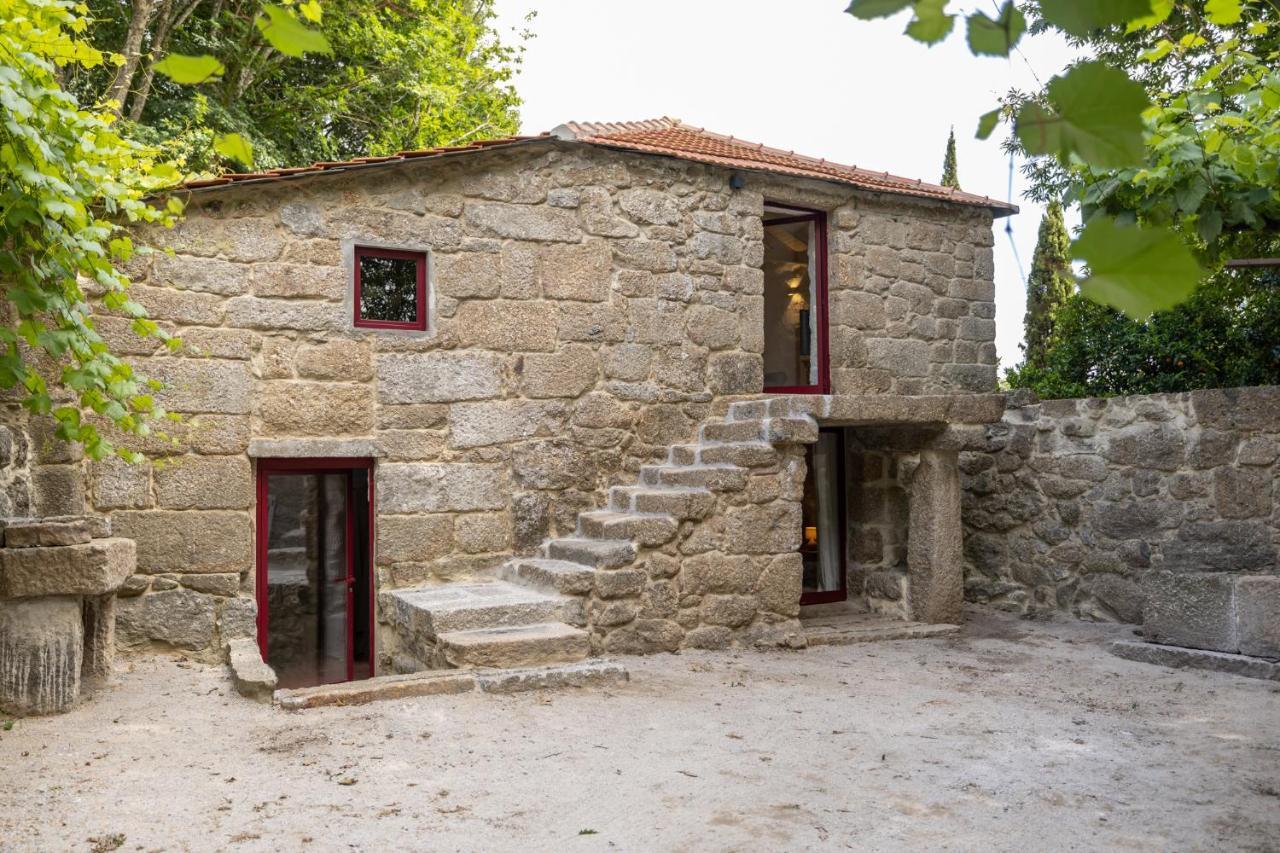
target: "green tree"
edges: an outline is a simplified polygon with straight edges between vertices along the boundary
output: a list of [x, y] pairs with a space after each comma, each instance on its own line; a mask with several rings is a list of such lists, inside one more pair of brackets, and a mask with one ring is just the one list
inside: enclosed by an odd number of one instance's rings
[[[1276, 230], [1280, 201], [1280, 61], [1276, 48], [1277, 7], [1269, 0], [1037, 0], [1019, 4], [1005, 0], [994, 18], [980, 10], [964, 19], [969, 47], [974, 55], [1007, 57], [1028, 29], [1055, 31], [1086, 46], [1108, 45], [1049, 80], [1041, 92], [1012, 94], [978, 121], [978, 137], [987, 139], [1001, 121], [1011, 122], [1013, 148], [1035, 159], [1035, 166], [1058, 181], [1039, 195], [1081, 204], [1085, 226], [1071, 244], [1072, 258], [1085, 262], [1088, 274], [1079, 284], [1083, 294], [1140, 319], [1186, 300], [1206, 273], [1226, 259], [1244, 256]], [[911, 9], [907, 35], [928, 45], [943, 41], [955, 27], [957, 15], [947, 11], [950, 0], [853, 0], [847, 11], [859, 18], [883, 17]]]
[[[329, 0], [317, 25], [331, 52], [297, 58], [275, 47], [255, 25], [263, 0], [133, 0], [92, 0], [96, 45], [127, 57], [120, 69], [84, 69], [69, 81], [69, 86], [84, 102], [117, 95], [122, 115], [137, 123], [136, 136], [171, 153], [195, 172], [246, 166], [228, 151], [213, 153], [211, 142], [223, 134], [237, 133], [252, 149], [255, 169], [291, 166], [454, 143], [517, 132], [519, 99], [510, 83], [523, 48], [504, 44], [494, 31], [492, 0]], [[211, 53], [223, 63], [222, 71], [195, 85], [182, 85], [158, 73], [168, 57]]]
[[1200, 388], [1280, 384], [1280, 269], [1228, 269], [1218, 272], [1199, 287], [1191, 299], [1170, 310], [1137, 321], [1075, 293], [1056, 313], [1053, 335], [1042, 363], [1025, 362], [1005, 376], [1011, 387], [1029, 388], [1044, 398], [1098, 396], [1188, 391]]
[[961, 189], [958, 179], [957, 168], [956, 146], [954, 132], [954, 126], [949, 132], [944, 159], [942, 176], [940, 184], [957, 190]]
[[1023, 344], [1024, 366], [1043, 366], [1053, 336], [1056, 314], [1075, 292], [1075, 280], [1071, 270], [1069, 250], [1070, 239], [1064, 222], [1062, 205], [1051, 200], [1041, 221], [1028, 282]]

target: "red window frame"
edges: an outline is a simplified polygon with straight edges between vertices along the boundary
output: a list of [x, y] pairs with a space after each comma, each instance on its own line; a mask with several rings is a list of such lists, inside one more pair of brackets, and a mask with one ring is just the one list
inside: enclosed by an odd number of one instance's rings
[[[374, 459], [365, 457], [293, 457], [287, 458], [258, 458], [256, 466], [255, 592], [257, 607], [257, 639], [262, 659], [267, 661], [269, 620], [268, 607], [268, 479], [271, 474], [317, 474], [348, 473], [354, 470], [367, 471], [368, 497], [368, 551], [367, 557], [369, 590], [369, 678], [376, 674], [375, 650], [376, 614], [376, 581], [374, 567], [375, 518], [375, 496]], [[354, 515], [347, 511], [347, 681], [355, 681], [354, 660], [354, 551], [350, 544], [354, 541]], [[353, 506], [352, 482], [348, 479], [347, 507]]]
[[[428, 324], [428, 307], [426, 278], [427, 258], [424, 252], [357, 246], [354, 250], [353, 322], [356, 327], [363, 328], [426, 331]], [[411, 322], [378, 320], [361, 317], [361, 260], [366, 257], [386, 258], [415, 261], [416, 267], [416, 283], [415, 302], [417, 309], [417, 319]]]
[[830, 363], [828, 309], [828, 262], [827, 215], [825, 211], [794, 206], [765, 200], [764, 207], [794, 211], [796, 215], [775, 218], [767, 222], [762, 218], [763, 226], [808, 221], [814, 224], [814, 243], [812, 249], [815, 253], [814, 264], [815, 277], [814, 286], [814, 303], [818, 370], [818, 383], [813, 385], [781, 386], [764, 386], [764, 392], [774, 394], [830, 394]]

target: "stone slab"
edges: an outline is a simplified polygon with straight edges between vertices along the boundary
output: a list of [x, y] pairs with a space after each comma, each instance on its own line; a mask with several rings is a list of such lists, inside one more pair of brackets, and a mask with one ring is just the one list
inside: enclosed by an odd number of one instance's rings
[[801, 620], [802, 631], [809, 646], [836, 645], [911, 639], [924, 639], [955, 635], [961, 630], [959, 625], [910, 622], [867, 614], [834, 615], [828, 616], [808, 616], [802, 609]]
[[0, 602], [0, 714], [33, 715], [60, 713], [70, 710], [80, 696], [83, 644], [81, 600], [73, 595], [29, 600]]
[[248, 698], [264, 702], [270, 702], [279, 682], [273, 669], [263, 661], [258, 644], [251, 638], [238, 638], [228, 642], [228, 657], [233, 683], [238, 693]]
[[47, 519], [25, 519], [5, 522], [3, 530], [4, 548], [28, 548], [46, 546], [64, 546], [88, 543], [93, 537], [93, 527], [87, 519], [69, 519], [60, 521]]
[[1280, 662], [1244, 655], [1193, 649], [1127, 640], [1112, 642], [1109, 648], [1112, 654], [1124, 659], [1174, 668], [1193, 668], [1280, 682]]
[[477, 685], [482, 693], [512, 693], [538, 689], [597, 686], [623, 683], [629, 680], [629, 674], [622, 664], [606, 660], [593, 660], [579, 663], [523, 669], [517, 669], [480, 672], [476, 674]]
[[114, 591], [134, 572], [136, 561], [135, 542], [122, 538], [108, 538], [75, 545], [0, 549], [0, 599], [61, 595], [103, 595]]

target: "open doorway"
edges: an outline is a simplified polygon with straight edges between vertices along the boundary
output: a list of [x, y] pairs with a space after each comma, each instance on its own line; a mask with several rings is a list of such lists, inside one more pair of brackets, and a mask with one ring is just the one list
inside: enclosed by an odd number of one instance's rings
[[824, 429], [819, 432], [818, 441], [806, 447], [806, 473], [802, 503], [803, 534], [802, 538], [803, 576], [801, 604], [806, 605], [840, 602], [847, 599], [845, 476], [843, 431], [839, 429]]
[[827, 335], [826, 217], [822, 212], [766, 203], [763, 218], [764, 242], [764, 390], [773, 393], [827, 393], [829, 365]]
[[257, 588], [259, 645], [264, 659], [275, 670], [281, 687], [303, 687], [372, 677], [373, 626], [370, 545], [372, 494], [371, 459], [265, 459], [258, 462]]

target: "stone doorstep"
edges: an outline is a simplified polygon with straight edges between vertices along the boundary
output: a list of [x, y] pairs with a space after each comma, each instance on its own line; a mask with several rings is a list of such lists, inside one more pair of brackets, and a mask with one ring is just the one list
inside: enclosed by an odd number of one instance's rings
[[811, 620], [801, 619], [802, 631], [809, 646], [836, 645], [848, 645], [857, 643], [912, 639], [926, 639], [954, 635], [960, 632], [960, 626], [948, 624], [930, 624], [864, 616], [857, 619], [817, 619]]
[[442, 583], [383, 592], [383, 609], [400, 628], [431, 638], [446, 632], [540, 623], [557, 620], [567, 599], [496, 579], [487, 581]]
[[531, 625], [501, 627], [441, 633], [437, 639], [447, 662], [454, 667], [485, 667], [500, 668], [527, 667], [581, 661], [588, 657], [590, 649], [590, 636], [587, 632], [563, 623], [540, 623]]
[[278, 684], [278, 679], [273, 669], [262, 659], [257, 642], [250, 638], [237, 638], [228, 643], [229, 662], [234, 686], [242, 696], [260, 701], [269, 702]]
[[1120, 640], [1110, 643], [1109, 650], [1112, 654], [1127, 660], [1158, 665], [1176, 669], [1183, 668], [1200, 669], [1265, 680], [1280, 681], [1280, 661], [1243, 655], [1164, 645], [1133, 640]]
[[294, 711], [317, 707], [358, 705], [381, 700], [413, 698], [423, 696], [474, 692], [493, 693], [513, 693], [536, 689], [601, 686], [626, 682], [630, 676], [621, 664], [607, 660], [593, 660], [568, 664], [528, 668], [489, 670], [432, 670], [404, 675], [380, 676], [357, 682], [275, 691], [275, 703], [285, 710]]

